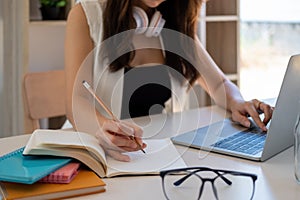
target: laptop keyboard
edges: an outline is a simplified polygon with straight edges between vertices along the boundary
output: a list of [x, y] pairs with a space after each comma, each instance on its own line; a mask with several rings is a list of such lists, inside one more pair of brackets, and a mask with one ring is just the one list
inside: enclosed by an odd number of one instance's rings
[[263, 150], [264, 145], [266, 137], [266, 133], [260, 131], [262, 130], [259, 129], [252, 129], [240, 132], [239, 132], [233, 135], [223, 139], [213, 144], [212, 146], [215, 147], [243, 153], [248, 154], [254, 155], [258, 153]]

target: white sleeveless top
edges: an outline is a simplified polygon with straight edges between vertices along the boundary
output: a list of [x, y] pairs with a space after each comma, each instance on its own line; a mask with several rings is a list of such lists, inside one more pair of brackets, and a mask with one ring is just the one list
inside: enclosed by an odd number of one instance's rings
[[[96, 88], [96, 93], [112, 111], [117, 117], [121, 117], [121, 111], [123, 92], [123, 81], [124, 69], [121, 69], [115, 72], [110, 72], [108, 66], [108, 61], [106, 60], [100, 59], [99, 53], [100, 51], [100, 45], [102, 41], [103, 29], [103, 18], [102, 14], [107, 0], [80, 0], [79, 2], [82, 6], [87, 19], [87, 22], [89, 26], [90, 36], [94, 42], [95, 50], [94, 48], [93, 69], [93, 87]], [[187, 84], [186, 86], [181, 83], [170, 74], [171, 80], [172, 97], [166, 102], [165, 107], [165, 112], [178, 112], [189, 108], [189, 102], [187, 92]], [[106, 113], [103, 109], [98, 107], [97, 109], [104, 115], [108, 117]]]

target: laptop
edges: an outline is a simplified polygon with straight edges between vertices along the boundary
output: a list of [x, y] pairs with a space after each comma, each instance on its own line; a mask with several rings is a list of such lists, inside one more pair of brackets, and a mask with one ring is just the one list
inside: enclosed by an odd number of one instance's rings
[[294, 144], [294, 137], [293, 132], [299, 110], [300, 102], [300, 54], [291, 57], [288, 64], [281, 87], [276, 103], [272, 118], [268, 125], [268, 132], [262, 132], [253, 122], [250, 128], [244, 128], [228, 119], [213, 123], [208, 126], [199, 128], [173, 137], [171, 139], [173, 143], [208, 151], [215, 152], [247, 159], [258, 161], [264, 161], [270, 158]]

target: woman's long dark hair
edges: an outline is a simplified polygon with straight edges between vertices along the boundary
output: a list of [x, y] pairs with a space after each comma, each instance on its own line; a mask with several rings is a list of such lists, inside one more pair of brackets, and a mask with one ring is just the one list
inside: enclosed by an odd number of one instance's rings
[[[163, 2], [158, 8], [166, 22], [164, 28], [174, 30], [186, 35], [194, 39], [196, 34], [197, 26], [197, 22], [199, 15], [201, 5], [203, 0], [171, 0]], [[136, 24], [132, 14], [133, 4], [133, 0], [107, 0], [106, 6], [103, 14], [104, 24], [103, 41], [119, 33], [135, 28]], [[110, 70], [113, 72], [129, 65], [134, 56], [134, 51], [131, 43], [127, 42], [132, 40], [132, 35], [128, 34], [124, 37], [114, 42], [115, 48], [105, 47], [107, 55], [110, 60]], [[200, 75], [196, 69], [186, 60], [183, 57], [195, 57], [195, 55], [185, 55], [182, 57], [171, 52], [166, 51], [166, 65], [171, 67], [181, 73], [189, 82], [192, 85]], [[186, 54], [195, 54], [195, 51], [192, 50], [188, 53], [184, 51], [182, 52]], [[124, 50], [129, 53], [121, 55], [117, 52], [124, 52]], [[114, 60], [109, 58], [116, 58], [116, 55], [120, 55]], [[168, 44], [164, 42], [166, 49]], [[165, 42], [166, 37], [162, 35]]]

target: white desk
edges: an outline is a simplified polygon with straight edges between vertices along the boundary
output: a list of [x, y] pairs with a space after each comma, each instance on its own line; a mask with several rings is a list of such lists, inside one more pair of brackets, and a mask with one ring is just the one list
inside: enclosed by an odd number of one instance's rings
[[[297, 184], [294, 177], [293, 158], [293, 148], [289, 148], [272, 158], [262, 163], [253, 161], [226, 156], [219, 154], [206, 152], [193, 149], [189, 149], [180, 146], [176, 146], [188, 166], [205, 166], [215, 168], [234, 170], [255, 173], [258, 177], [254, 199], [274, 200], [275, 199], [300, 199], [300, 185]], [[104, 179], [107, 185], [107, 192], [76, 198], [79, 199], [103, 199], [107, 200], [126, 199], [165, 199], [162, 191], [161, 180], [160, 176], [136, 176], [134, 177], [121, 177], [108, 179]], [[152, 126], [145, 127], [145, 135], [152, 135], [152, 133], [161, 133], [154, 136], [159, 137], [167, 137], [171, 133], [191, 130], [197, 126], [203, 126], [212, 121], [217, 121], [223, 118], [222, 110], [216, 107], [204, 108], [187, 111], [183, 113], [179, 113], [172, 115], [157, 115], [153, 117]], [[15, 149], [25, 145], [30, 135], [19, 136], [0, 139], [0, 156]], [[137, 122], [145, 124], [144, 119], [141, 119]], [[194, 119], [198, 119], [202, 119], [198, 122]], [[157, 128], [163, 125], [162, 129]]]

